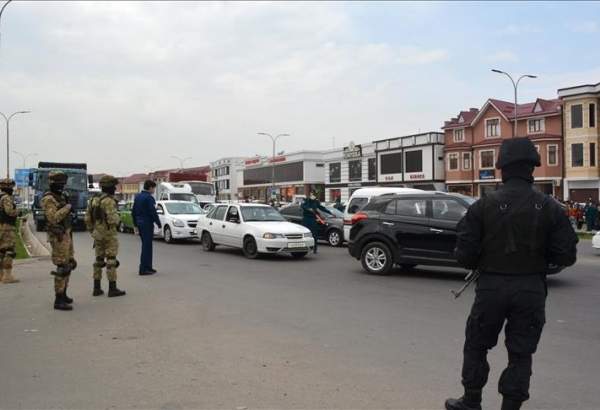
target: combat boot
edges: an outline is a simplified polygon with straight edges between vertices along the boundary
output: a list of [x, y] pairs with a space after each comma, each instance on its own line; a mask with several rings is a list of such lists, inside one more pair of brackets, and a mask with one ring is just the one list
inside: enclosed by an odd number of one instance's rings
[[104, 294], [104, 292], [101, 287], [101, 280], [99, 279], [94, 279], [93, 292], [93, 296], [99, 296]]
[[108, 297], [117, 297], [121, 296], [126, 295], [126, 292], [121, 290], [117, 288], [116, 283], [116, 281], [111, 281], [110, 280], [109, 285]]
[[451, 399], [446, 400], [445, 405], [446, 410], [481, 410], [481, 403], [482, 399], [481, 390], [465, 390], [465, 393], [462, 398], [456, 399], [449, 398]]
[[522, 403], [518, 401], [510, 400], [512, 399], [503, 398], [501, 410], [520, 410], [521, 408]]
[[69, 305], [73, 304], [74, 300], [67, 295], [67, 289], [66, 287], [63, 296], [65, 303], [69, 304]]
[[55, 297], [54, 308], [55, 310], [59, 310], [68, 311], [73, 310], [73, 307], [71, 305], [67, 304], [64, 298], [64, 294], [62, 293], [56, 293]]

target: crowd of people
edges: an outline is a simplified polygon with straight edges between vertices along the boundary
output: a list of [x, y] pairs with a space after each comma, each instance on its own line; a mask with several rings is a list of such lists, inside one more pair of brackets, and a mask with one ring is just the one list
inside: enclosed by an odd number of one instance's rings
[[585, 225], [585, 230], [589, 232], [600, 230], [600, 204], [595, 202], [591, 198], [585, 203], [581, 203], [570, 201], [563, 202], [563, 205], [573, 227], [578, 230], [583, 230]]

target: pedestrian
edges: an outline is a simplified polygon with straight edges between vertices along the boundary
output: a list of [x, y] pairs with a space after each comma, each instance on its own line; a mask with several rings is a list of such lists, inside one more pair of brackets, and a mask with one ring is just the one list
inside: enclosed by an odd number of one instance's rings
[[595, 230], [596, 220], [598, 216], [598, 209], [596, 205], [590, 202], [585, 213], [586, 229], [590, 233], [594, 228]]
[[101, 287], [102, 273], [103, 268], [106, 267], [106, 274], [109, 284], [108, 297], [117, 297], [125, 295], [127, 292], [120, 290], [117, 286], [117, 269], [119, 265], [117, 258], [119, 245], [117, 233], [117, 226], [119, 225], [120, 219], [117, 208], [117, 201], [114, 196], [118, 182], [116, 178], [110, 175], [103, 175], [99, 182], [102, 194], [94, 197], [90, 200], [88, 205], [85, 219], [86, 227], [90, 232], [94, 240], [95, 256], [95, 261], [93, 265], [93, 296], [99, 296], [105, 294]]
[[318, 219], [320, 218], [318, 211], [321, 211], [328, 214], [333, 215], [329, 210], [321, 205], [317, 198], [316, 192], [312, 191], [309, 196], [309, 197], [304, 200], [301, 206], [303, 213], [303, 222], [302, 224], [310, 230], [314, 239], [314, 246], [313, 251], [316, 255], [317, 251], [320, 226]]
[[48, 178], [49, 182], [49, 191], [45, 192], [41, 201], [41, 206], [45, 214], [47, 225], [47, 237], [52, 249], [51, 255], [53, 264], [57, 267], [51, 273], [54, 277], [54, 285], [55, 295], [54, 310], [71, 311], [73, 300], [68, 296], [67, 291], [71, 273], [77, 265], [74, 255], [71, 224], [72, 220], [71, 210], [72, 206], [69, 202], [69, 196], [63, 191], [69, 177], [62, 171], [50, 171]]
[[334, 206], [334, 208], [343, 213], [345, 208], [341, 201], [341, 195], [338, 195], [336, 198]]
[[8, 178], [0, 180], [0, 272], [0, 283], [9, 284], [20, 282], [12, 274], [12, 270], [13, 260], [16, 255], [16, 225], [18, 212], [17, 211], [13, 195], [15, 184], [14, 180]]
[[156, 210], [156, 203], [153, 195], [156, 188], [156, 183], [151, 180], [146, 180], [143, 187], [143, 191], [136, 195], [132, 209], [132, 217], [134, 225], [138, 230], [141, 238], [142, 246], [139, 269], [139, 275], [150, 275], [157, 272], [153, 267], [153, 251], [154, 223], [161, 229], [162, 226]]
[[545, 321], [545, 303], [547, 294], [546, 275], [552, 266], [566, 267], [575, 264], [577, 237], [560, 205], [532, 187], [534, 167], [540, 166], [540, 156], [528, 138], [514, 138], [503, 142], [496, 167], [502, 171], [503, 184], [498, 191], [492, 191], [471, 206], [457, 228], [456, 256], [459, 263], [468, 269], [478, 270], [481, 275], [477, 283], [475, 300], [466, 326], [466, 337], [463, 352], [462, 382], [465, 394], [459, 399], [448, 399], [445, 404], [446, 410], [481, 410], [482, 390], [487, 381], [490, 368], [487, 359], [487, 352], [497, 344], [498, 337], [505, 323], [505, 344], [508, 351], [508, 366], [500, 376], [499, 391], [503, 398], [501, 410], [518, 410], [529, 397], [529, 388], [532, 371], [532, 357], [537, 348]]

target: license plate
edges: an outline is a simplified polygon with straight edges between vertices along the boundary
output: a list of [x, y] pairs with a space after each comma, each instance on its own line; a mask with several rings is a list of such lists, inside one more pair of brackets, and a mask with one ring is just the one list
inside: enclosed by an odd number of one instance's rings
[[290, 242], [292, 243], [288, 243], [288, 248], [305, 248], [306, 246], [306, 244], [302, 242]]
[[191, 233], [193, 235], [197, 235], [197, 230], [192, 230]]

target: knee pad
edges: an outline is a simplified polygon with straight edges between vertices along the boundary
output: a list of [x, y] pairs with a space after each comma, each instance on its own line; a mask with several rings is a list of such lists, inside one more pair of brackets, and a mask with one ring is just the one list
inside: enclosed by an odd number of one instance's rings
[[96, 262], [94, 263], [94, 267], [98, 268], [102, 268], [106, 266], [106, 263], [103, 257], [96, 257]]
[[120, 265], [119, 261], [115, 258], [111, 257], [109, 258], [107, 258], [106, 265], [107, 267], [111, 267], [118, 268]]
[[76, 260], [73, 258], [71, 258], [69, 262], [70, 264], [70, 269], [71, 271], [76, 269], [78, 265]]
[[65, 278], [69, 276], [71, 271], [70, 266], [66, 265], [59, 265], [54, 272], [52, 272], [56, 277], [61, 278]]

